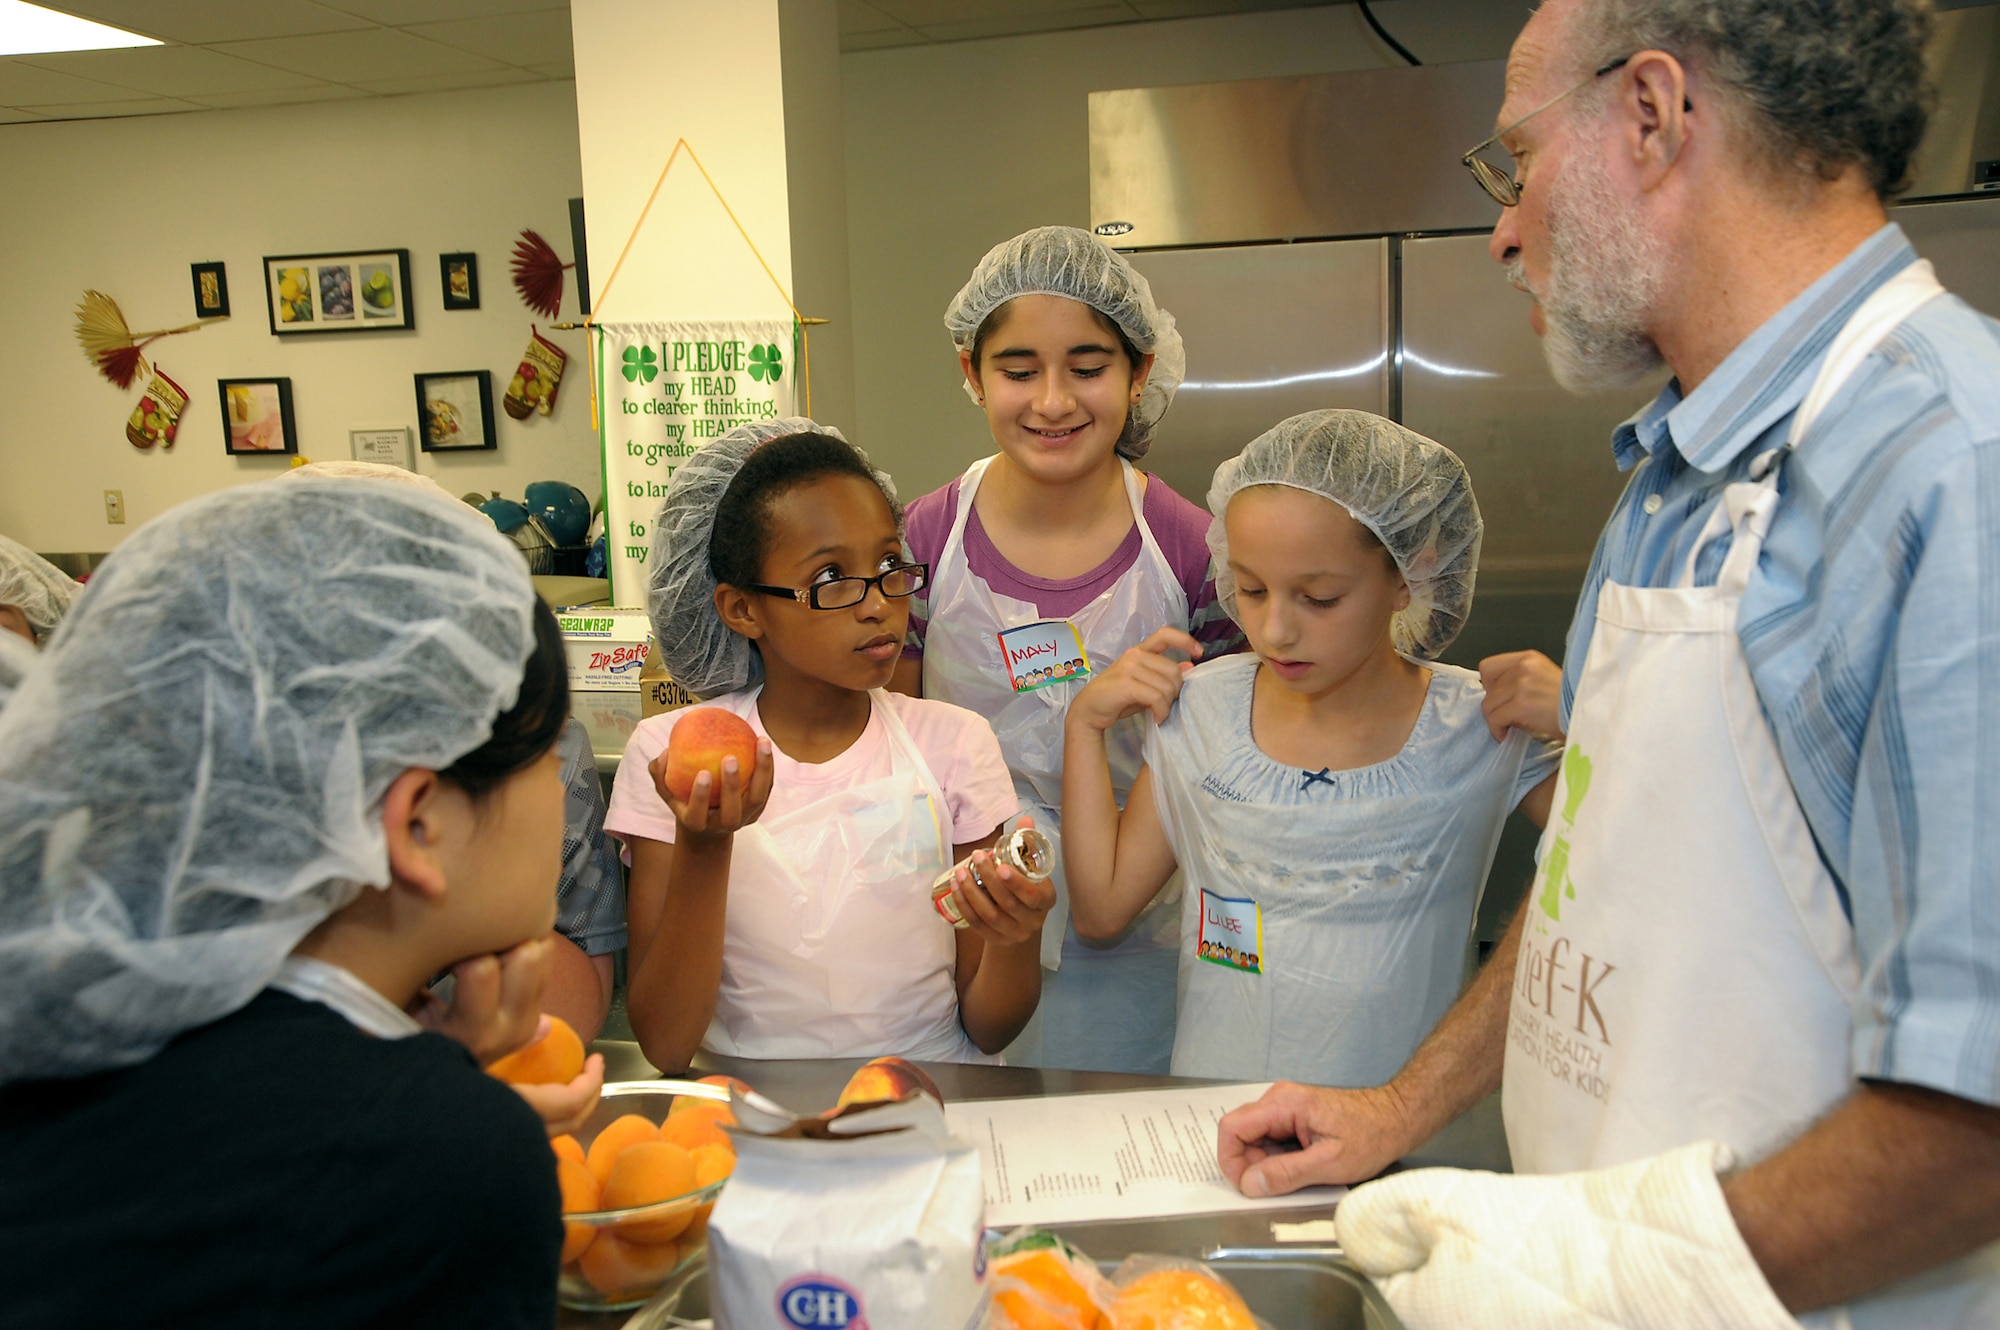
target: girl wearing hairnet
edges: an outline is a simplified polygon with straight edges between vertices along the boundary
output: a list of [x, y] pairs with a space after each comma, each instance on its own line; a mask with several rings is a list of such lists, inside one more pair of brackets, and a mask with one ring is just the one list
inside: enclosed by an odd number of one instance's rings
[[407, 1013], [435, 972], [456, 968], [455, 1032], [496, 1056], [533, 1034], [561, 845], [563, 809], [553, 742], [568, 710], [561, 638], [511, 546], [463, 504], [397, 486], [319, 479], [245, 486], [187, 504], [138, 530], [109, 559], [0, 717], [0, 1196], [0, 1274], [10, 1326], [65, 1327], [100, 1319], [107, 1294], [134, 1325], [550, 1326], [560, 1250], [559, 1197], [543, 1124], [522, 1096], [482, 1073], [464, 1043], [424, 1029]]
[[[1177, 866], [1184, 878], [1178, 1022], [1172, 1065], [1175, 1075], [1370, 1087], [1389, 1080], [1459, 993], [1477, 901], [1506, 813], [1517, 807], [1544, 822], [1560, 752], [1516, 729], [1497, 742], [1487, 726], [1477, 674], [1435, 662], [1469, 614], [1482, 524], [1464, 467], [1450, 451], [1385, 419], [1357, 411], [1318, 411], [1283, 421], [1217, 470], [1208, 498], [1223, 602], [1247, 634], [1252, 653], [1190, 666], [1164, 653], [1199, 654], [1199, 644], [1178, 629], [1162, 629], [1087, 686], [1068, 712], [1064, 777], [1065, 857], [1077, 927], [1087, 936], [1114, 936], [1157, 895]], [[1148, 718], [1143, 766], [1122, 815], [1114, 795], [1104, 734], [1129, 718]]]
[[[752, 1059], [900, 1055], [922, 1061], [992, 1061], [1032, 1014], [1039, 988], [1039, 930], [1054, 893], [994, 865], [990, 853], [957, 870], [959, 906], [972, 927], [958, 931], [931, 905], [932, 881], [991, 840], [1018, 808], [997, 743], [983, 719], [956, 706], [886, 692], [906, 632], [909, 600], [929, 571], [904, 559], [892, 484], [836, 432], [794, 417], [744, 426], [703, 447], [676, 469], [655, 522], [649, 602], [660, 654], [675, 680], [709, 704], [648, 718], [635, 729], [618, 771], [604, 828], [626, 842], [631, 862], [628, 1012], [639, 1043], [656, 1067], [683, 1069], [698, 1048]], [[724, 759], [719, 791], [705, 771], [682, 801], [663, 778], [668, 746], [712, 719], [715, 708], [740, 716], [759, 738], [753, 772]]]
[[[1060, 832], [1063, 712], [1089, 675], [1163, 625], [1188, 632], [1214, 655], [1236, 649], [1242, 638], [1217, 605], [1201, 510], [1137, 467], [1185, 372], [1184, 353], [1172, 316], [1155, 303], [1146, 279], [1098, 238], [1072, 227], [1043, 227], [1015, 237], [988, 252], [945, 313], [967, 392], [984, 410], [997, 452], [910, 507], [906, 526], [912, 557], [933, 567], [932, 583], [915, 601], [899, 687], [976, 710], [994, 725], [1024, 808], [1053, 836]], [[1172, 1042], [1178, 911], [1172, 899], [1150, 906], [1114, 939], [1087, 946], [1069, 925], [1060, 873], [1058, 905], [1043, 939], [1043, 1000], [1034, 1022], [1008, 1051], [1009, 1061], [1042, 1066], [1156, 1073], [1166, 1071]], [[1110, 738], [1114, 787], [1122, 801], [1138, 771], [1141, 729], [1137, 721], [1115, 728]], [[1072, 660], [1082, 663], [1068, 673], [1037, 667]]]
[[0, 535], [0, 630], [8, 630], [36, 646], [51, 634], [82, 588], [54, 565], [10, 538]]

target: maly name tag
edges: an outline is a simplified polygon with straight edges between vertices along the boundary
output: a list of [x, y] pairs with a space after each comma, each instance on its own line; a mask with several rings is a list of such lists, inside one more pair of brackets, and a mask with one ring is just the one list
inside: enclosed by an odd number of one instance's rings
[[1199, 959], [1252, 974], [1262, 974], [1261, 910], [1253, 899], [1223, 897], [1204, 888], [1201, 893], [1201, 917], [1197, 954]]
[[1015, 693], [1027, 692], [1052, 685], [1088, 679], [1091, 669], [1077, 629], [1065, 619], [1031, 623], [997, 633], [1006, 672]]

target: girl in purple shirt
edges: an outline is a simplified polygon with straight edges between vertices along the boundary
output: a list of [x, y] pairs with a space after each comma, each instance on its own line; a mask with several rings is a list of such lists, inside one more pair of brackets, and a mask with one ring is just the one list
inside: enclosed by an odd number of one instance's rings
[[[960, 478], [909, 505], [906, 533], [912, 559], [932, 566], [931, 580], [916, 604], [896, 686], [978, 711], [993, 724], [1023, 806], [1042, 829], [1059, 837], [1063, 725], [1069, 699], [1101, 668], [1163, 625], [1190, 631], [1208, 657], [1236, 649], [1243, 639], [1216, 602], [1203, 511], [1131, 464], [1144, 453], [1184, 374], [1184, 352], [1171, 315], [1154, 304], [1147, 282], [1126, 259], [1083, 230], [1045, 226], [989, 251], [945, 314], [969, 395], [983, 408], [998, 453], [973, 463]], [[1043, 934], [1044, 991], [1036, 1018], [1006, 1052], [1016, 1064], [1165, 1073], [1173, 1044], [1179, 905], [1171, 889], [1115, 940], [1086, 945], [1068, 923], [1067, 890], [1058, 873], [1058, 904]], [[1115, 790], [1122, 804], [1139, 769], [1142, 728], [1135, 720], [1108, 736]]]

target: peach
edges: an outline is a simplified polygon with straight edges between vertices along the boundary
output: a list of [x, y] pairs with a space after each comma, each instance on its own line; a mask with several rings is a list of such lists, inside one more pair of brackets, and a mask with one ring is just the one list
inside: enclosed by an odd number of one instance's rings
[[[600, 1202], [600, 1189], [596, 1178], [584, 1163], [560, 1157], [557, 1162], [558, 1178], [562, 1200], [562, 1214], [596, 1211]], [[596, 1230], [585, 1224], [565, 1223], [561, 1262], [567, 1263], [578, 1258], [590, 1244]]]
[[709, 1221], [713, 1208], [713, 1201], [703, 1205], [693, 1212], [690, 1224], [678, 1240], [682, 1248], [689, 1251], [705, 1246]]
[[569, 1159], [579, 1165], [585, 1165], [587, 1161], [586, 1153], [573, 1135], [563, 1134], [550, 1139], [550, 1143], [552, 1150], [558, 1159]]
[[[696, 1168], [692, 1155], [679, 1145], [657, 1141], [629, 1146], [619, 1154], [601, 1194], [601, 1205], [608, 1210], [621, 1210], [670, 1200], [695, 1190]], [[642, 1243], [666, 1243], [678, 1237], [690, 1224], [693, 1207], [689, 1206], [678, 1213], [621, 1223], [616, 1232], [622, 1239]]]
[[874, 1059], [856, 1071], [842, 1091], [834, 1109], [836, 1113], [852, 1105], [902, 1101], [919, 1093], [927, 1093], [942, 1103], [943, 1096], [927, 1073], [905, 1059], [891, 1056]]
[[660, 1141], [673, 1143], [691, 1152], [700, 1147], [721, 1145], [731, 1148], [730, 1139], [710, 1114], [686, 1113], [668, 1118], [657, 1130]]
[[1239, 1294], [1225, 1282], [1199, 1271], [1170, 1268], [1146, 1273], [1119, 1287], [1111, 1319], [1118, 1330], [1171, 1330], [1179, 1326], [1198, 1325], [1219, 1330], [1256, 1330], [1256, 1323]]
[[735, 1151], [727, 1145], [708, 1144], [698, 1147], [692, 1153], [695, 1170], [695, 1185], [697, 1189], [708, 1187], [727, 1178], [732, 1174], [736, 1164]]
[[627, 1148], [641, 1143], [658, 1143], [658, 1129], [645, 1116], [626, 1114], [607, 1125], [591, 1143], [587, 1156], [588, 1166], [602, 1186], [607, 1184], [618, 1156]]
[[559, 1017], [549, 1016], [550, 1030], [541, 1039], [494, 1062], [486, 1068], [488, 1074], [511, 1084], [567, 1084], [581, 1074], [585, 1060], [583, 1044], [573, 1028]]
[[[752, 1088], [745, 1082], [735, 1077], [722, 1074], [713, 1074], [700, 1077], [697, 1083], [736, 1091], [746, 1096], [752, 1093]], [[680, 1105], [687, 1102], [704, 1102], [683, 1100], [676, 1102], [675, 1111], [679, 1111]]]
[[669, 791], [683, 803], [691, 796], [696, 775], [706, 769], [712, 776], [710, 806], [720, 806], [723, 775], [722, 764], [724, 757], [736, 756], [740, 781], [746, 788], [756, 761], [757, 737], [749, 724], [735, 714], [718, 707], [695, 707], [682, 712], [669, 737], [663, 779]]
[[583, 1254], [578, 1267], [579, 1271], [592, 1286], [608, 1296], [623, 1294], [647, 1295], [666, 1278], [681, 1261], [683, 1253], [678, 1243], [645, 1244], [627, 1241], [614, 1232], [601, 1232]]

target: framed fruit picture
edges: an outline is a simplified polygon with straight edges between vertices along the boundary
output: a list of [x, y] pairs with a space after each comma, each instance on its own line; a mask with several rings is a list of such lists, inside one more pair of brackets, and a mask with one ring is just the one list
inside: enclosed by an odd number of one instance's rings
[[415, 375], [420, 445], [425, 452], [488, 449], [497, 448], [490, 371], [482, 370]]
[[295, 454], [298, 447], [289, 377], [274, 378], [218, 380], [225, 433], [225, 450], [232, 455]]
[[408, 249], [265, 257], [263, 261], [271, 333], [281, 336], [409, 330], [415, 327]]

